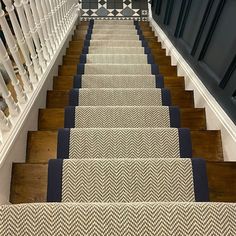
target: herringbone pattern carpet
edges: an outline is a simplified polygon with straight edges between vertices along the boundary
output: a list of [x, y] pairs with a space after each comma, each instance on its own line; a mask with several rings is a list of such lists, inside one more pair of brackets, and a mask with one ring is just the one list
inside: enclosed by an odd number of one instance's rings
[[130, 159], [109, 159], [85, 160], [66, 160], [63, 162], [62, 185], [62, 202], [160, 202], [173, 202], [190, 202], [195, 200], [194, 195], [193, 175], [192, 170], [192, 164], [190, 159]]
[[73, 203], [55, 204], [28, 204], [13, 206], [4, 206], [0, 207], [0, 220], [1, 218], [0, 231], [1, 235], [35, 235], [39, 236], [43, 235], [47, 236], [66, 235], [81, 236], [96, 235], [137, 236], [152, 235], [150, 236], [163, 235], [174, 235], [197, 236], [202, 235], [213, 236], [217, 235], [219, 236], [226, 235], [231, 236], [236, 235], [236, 222], [234, 217], [236, 213], [236, 204], [212, 203], [189, 203], [129, 203], [125, 204], [119, 203], [106, 204], [102, 203], [84, 204]]
[[82, 88], [155, 88], [156, 86], [156, 79], [155, 75], [107, 75], [101, 74], [103, 75], [82, 75]]
[[75, 109], [75, 128], [147, 128], [154, 127], [152, 128], [165, 127], [170, 127], [170, 122], [169, 107], [159, 106], [99, 106], [82, 107], [77, 106]]
[[69, 159], [98, 158], [115, 158], [119, 159], [124, 157], [131, 158], [179, 158], [180, 156], [178, 129], [156, 129], [152, 128], [148, 129], [137, 129], [70, 129], [69, 154]]
[[78, 90], [78, 104], [81, 106], [162, 106], [163, 103], [162, 98], [162, 90], [158, 89], [126, 89], [128, 88], [121, 89], [117, 89], [111, 88], [113, 89], [82, 89]]

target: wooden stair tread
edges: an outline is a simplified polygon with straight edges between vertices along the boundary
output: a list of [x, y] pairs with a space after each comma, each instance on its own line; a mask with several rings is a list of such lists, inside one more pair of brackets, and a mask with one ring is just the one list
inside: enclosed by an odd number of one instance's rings
[[[47, 163], [49, 159], [53, 159], [57, 157], [56, 151], [57, 153], [57, 137], [58, 131], [31, 131], [28, 136], [27, 153], [27, 163]], [[223, 155], [221, 137], [221, 132], [217, 130], [211, 131], [191, 131], [193, 154], [194, 157], [201, 157], [207, 160], [214, 161], [223, 161]]]
[[[171, 93], [172, 105], [181, 107], [182, 108], [193, 108], [194, 106], [194, 104], [193, 91], [185, 91], [182, 89], [176, 88], [172, 90], [171, 89]], [[47, 94], [47, 108], [63, 108], [69, 104], [69, 91], [67, 90], [56, 90], [52, 91], [48, 91]]]
[[33, 164], [22, 163], [18, 164], [13, 164], [12, 170], [11, 191], [10, 198], [10, 202], [14, 204], [22, 203], [45, 202], [46, 202], [47, 182], [48, 168], [48, 164]]
[[[60, 75], [71, 76], [69, 75], [73, 76], [77, 74], [77, 65], [61, 65], [63, 66], [59, 66], [59, 75]], [[177, 68], [174, 66], [160, 65], [159, 67], [160, 73], [164, 75], [165, 76], [176, 76], [177, 74]]]
[[[23, 163], [17, 164], [16, 162], [13, 166], [10, 201], [14, 204], [24, 203], [41, 202], [46, 202], [47, 180], [47, 176], [48, 164], [35, 164]], [[216, 202], [236, 202], [236, 162], [212, 162], [208, 161], [207, 164], [208, 180], [210, 196], [210, 200]]]
[[[64, 127], [64, 109], [60, 108], [51, 108], [49, 109], [40, 109], [39, 112], [39, 116], [38, 129], [41, 130], [56, 130], [60, 128]], [[182, 108], [184, 109], [180, 109], [181, 113], [181, 127], [187, 127], [191, 129], [192, 130], [206, 130], [206, 128], [205, 109], [201, 108]]]
[[[56, 90], [68, 90], [72, 88], [73, 86], [73, 76], [55, 76], [53, 82], [53, 89]], [[165, 88], [170, 89], [171, 91], [175, 89], [176, 88], [180, 88], [184, 90], [185, 86], [185, 82], [183, 77], [174, 77], [168, 76], [170, 77], [165, 77], [164, 80]]]

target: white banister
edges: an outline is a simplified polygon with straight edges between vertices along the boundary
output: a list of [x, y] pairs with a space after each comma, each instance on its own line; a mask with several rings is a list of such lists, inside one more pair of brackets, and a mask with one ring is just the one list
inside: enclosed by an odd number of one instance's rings
[[[25, 12], [29, 27], [30, 32], [32, 36], [34, 43], [35, 44], [37, 53], [38, 53], [39, 63], [40, 64], [43, 71], [46, 69], [46, 58], [44, 58], [43, 49], [41, 45], [40, 44], [39, 36], [36, 28], [35, 24], [30, 7], [28, 0], [22, 0], [23, 7]], [[39, 72], [41, 76], [41, 71], [39, 71]], [[23, 13], [23, 8], [22, 11]], [[24, 20], [26, 20], [25, 18]]]
[[0, 71], [0, 90], [1, 94], [5, 101], [8, 107], [10, 115], [13, 116], [15, 116], [19, 114], [20, 110], [19, 106], [18, 105], [14, 100], [12, 96], [10, 91], [8, 89], [1, 73]]
[[[4, 11], [0, 7], [0, 23], [10, 51], [19, 70], [20, 75], [23, 82], [25, 91], [28, 92], [32, 92], [32, 85], [30, 81], [27, 73], [25, 69], [21, 60], [20, 55], [16, 41], [12, 34], [12, 33], [6, 20]], [[3, 56], [5, 55], [4, 53]]]
[[9, 119], [10, 118], [7, 118], [3, 112], [3, 111], [0, 110], [0, 129], [3, 131], [9, 131], [11, 129], [12, 125]]
[[[4, 106], [7, 105], [7, 109], [3, 111], [0, 110], [0, 167], [3, 179], [7, 179], [10, 175], [10, 168], [12, 161], [22, 162], [25, 158], [25, 144], [28, 130], [37, 130], [38, 109], [45, 107], [46, 98], [45, 95], [47, 90], [51, 89], [53, 77], [56, 75], [57, 69], [61, 63], [62, 59], [79, 19], [79, 15], [75, 8], [75, 4], [76, 0], [0, 0], [0, 26], [4, 37], [0, 37], [0, 96], [4, 102]], [[6, 3], [6, 9], [9, 14], [9, 18], [5, 13], [1, 7], [3, 1]], [[7, 199], [9, 192], [4, 190], [4, 199]], [[10, 181], [3, 187], [9, 189]], [[4, 201], [2, 195], [0, 195], [0, 202]], [[54, 43], [54, 52], [53, 47], [52, 39]], [[37, 84], [34, 78], [38, 79]], [[38, 66], [38, 71], [35, 67]]]
[[[38, 46], [33, 44], [35, 43], [33, 40], [31, 35], [30, 30], [25, 14], [21, 0], [15, 0], [14, 3], [14, 5], [16, 8], [21, 25], [27, 44], [31, 54], [32, 59], [34, 62], [36, 66], [36, 72], [39, 76], [40, 75], [42, 74], [42, 70], [41, 67], [38, 56], [35, 49], [35, 46]], [[42, 59], [40, 55], [40, 53], [39, 52], [40, 59]], [[40, 51], [40, 50], [38, 47], [37, 49]]]
[[20, 25], [18, 21], [15, 13], [13, 4], [12, 4], [11, 0], [3, 0], [6, 6], [6, 9], [8, 13], [17, 39], [18, 45], [19, 45], [27, 66], [29, 73], [30, 78], [32, 82], [32, 83], [36, 83], [38, 80], [37, 76], [35, 72], [37, 68], [35, 64], [33, 66], [33, 64], [30, 57], [30, 53], [26, 44], [26, 42], [21, 29]]
[[[49, 44], [44, 36], [42, 28], [40, 21], [39, 15], [36, 7], [35, 0], [30, 0], [30, 5], [32, 12], [36, 28], [36, 30], [38, 34], [42, 47], [44, 57], [48, 62], [50, 59], [50, 55], [52, 55], [48, 52], [52, 49], [50, 49], [50, 44]], [[33, 28], [32, 30], [34, 31]]]
[[15, 91], [17, 96], [17, 100], [21, 103], [25, 103], [27, 101], [27, 97], [22, 88], [19, 81], [16, 76], [12, 63], [9, 57], [6, 49], [1, 39], [0, 42], [0, 59], [6, 70], [10, 78]]

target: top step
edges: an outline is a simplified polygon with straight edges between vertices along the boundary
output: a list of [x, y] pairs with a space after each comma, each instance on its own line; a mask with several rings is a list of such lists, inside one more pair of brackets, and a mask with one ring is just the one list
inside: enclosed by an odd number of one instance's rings
[[[135, 23], [135, 21], [131, 20], [95, 20], [93, 24], [96, 25], [115, 25], [113, 24], [118, 25], [134, 25]], [[89, 22], [92, 23], [92, 21]]]

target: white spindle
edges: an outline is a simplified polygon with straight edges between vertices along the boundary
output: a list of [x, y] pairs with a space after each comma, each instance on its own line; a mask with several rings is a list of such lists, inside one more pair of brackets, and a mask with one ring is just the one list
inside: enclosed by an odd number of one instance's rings
[[56, 8], [54, 4], [54, 2], [55, 1], [51, 0], [47, 3], [49, 3], [51, 9], [52, 15], [52, 20], [54, 28], [55, 33], [57, 38], [58, 44], [59, 45], [62, 39], [60, 30], [58, 26], [57, 16], [56, 12]]
[[29, 26], [30, 31], [33, 38], [34, 43], [35, 43], [37, 54], [38, 52], [39, 62], [43, 70], [47, 69], [46, 68], [46, 58], [44, 58], [43, 49], [41, 45], [40, 44], [39, 36], [36, 28], [35, 24], [30, 7], [28, 0], [22, 0], [23, 7], [25, 11], [26, 16]]
[[64, 21], [63, 8], [62, 10], [63, 2], [64, 1], [60, 0], [58, 2], [58, 10], [60, 22], [61, 28], [63, 32], [63, 37], [66, 33], [66, 26]]
[[0, 41], [0, 59], [6, 70], [11, 80], [13, 86], [15, 90], [17, 96], [17, 100], [21, 103], [25, 103], [27, 101], [27, 97], [22, 88], [19, 81], [16, 76], [12, 63], [9, 57], [6, 49], [1, 39]]
[[61, 42], [63, 38], [62, 36], [62, 32], [60, 28], [59, 23], [57, 8], [57, 4], [55, 4], [55, 0], [50, 0], [49, 2], [51, 7], [53, 19], [53, 22], [56, 34], [57, 37], [59, 42]]
[[44, 1], [46, 0], [38, 0], [39, 2], [41, 1], [42, 10], [44, 15], [45, 23], [46, 21], [46, 26], [48, 33], [51, 44], [54, 52], [55, 52], [56, 48], [56, 44], [54, 36], [52, 31], [51, 24], [50, 20], [51, 20], [49, 15], [46, 3], [46, 1], [47, 1], [49, 0]]
[[53, 48], [52, 43], [49, 37], [49, 35], [47, 29], [46, 22], [44, 16], [43, 9], [42, 11], [41, 1], [39, 0], [32, 0], [34, 1], [36, 5], [36, 9], [37, 9], [40, 20], [40, 24], [41, 24], [44, 37], [46, 41], [46, 43], [49, 53], [52, 58], [53, 55]]
[[11, 129], [12, 125], [9, 119], [10, 118], [7, 118], [3, 112], [3, 111], [0, 110], [0, 127], [2, 131], [9, 131]]
[[36, 7], [35, 0], [30, 0], [30, 6], [32, 11], [35, 24], [37, 32], [38, 32], [38, 36], [39, 36], [43, 51], [44, 58], [48, 61], [50, 60], [50, 55], [52, 54], [48, 53], [51, 51], [51, 47], [49, 42], [48, 42], [44, 36], [42, 27], [40, 21], [39, 15]]
[[21, 0], [15, 0], [14, 5], [16, 8], [21, 25], [26, 41], [30, 51], [32, 59], [36, 65], [37, 67], [36, 73], [39, 75], [43, 74], [42, 73], [42, 69], [41, 68], [43, 65], [43, 60], [44, 60], [40, 52], [40, 48], [36, 48], [39, 52], [38, 56], [35, 49], [35, 47], [34, 42], [32, 38], [30, 30], [25, 14]]
[[37, 68], [35, 64], [33, 67], [33, 64], [30, 58], [30, 53], [26, 44], [25, 38], [24, 37], [22, 31], [15, 14], [14, 7], [11, 2], [11, 0], [3, 0], [6, 6], [6, 9], [9, 15], [14, 31], [19, 45], [22, 53], [24, 57], [28, 70], [29, 71], [30, 79], [33, 82], [31, 83], [36, 83], [38, 80], [37, 76], [35, 73], [35, 72]]
[[20, 75], [23, 82], [25, 91], [28, 92], [32, 92], [32, 90], [33, 88], [26, 71], [21, 60], [20, 55], [16, 41], [12, 34], [8, 24], [6, 20], [4, 11], [0, 7], [0, 23], [10, 51], [19, 70]]
[[45, 4], [47, 10], [49, 21], [51, 31], [52, 35], [56, 48], [58, 47], [59, 43], [60, 43], [58, 38], [56, 34], [56, 28], [54, 26], [53, 20], [53, 16], [51, 6], [49, 0], [42, 0]]
[[15, 116], [18, 114], [19, 114], [20, 109], [17, 103], [16, 104], [10, 92], [7, 87], [0, 71], [0, 91], [2, 96], [5, 100], [9, 110], [10, 115]]

